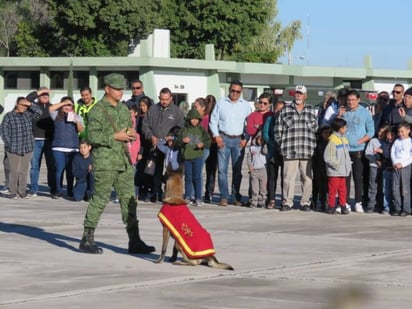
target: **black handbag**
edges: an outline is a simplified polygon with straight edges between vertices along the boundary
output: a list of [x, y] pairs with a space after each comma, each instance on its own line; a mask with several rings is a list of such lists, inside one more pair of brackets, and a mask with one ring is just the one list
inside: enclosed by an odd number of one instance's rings
[[148, 175], [153, 176], [155, 173], [156, 166], [157, 148], [155, 147], [151, 149], [150, 149], [144, 170], [144, 173]]

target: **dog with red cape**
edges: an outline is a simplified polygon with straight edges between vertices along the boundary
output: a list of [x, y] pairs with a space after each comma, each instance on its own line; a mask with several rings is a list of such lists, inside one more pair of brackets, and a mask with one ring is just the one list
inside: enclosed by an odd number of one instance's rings
[[[193, 266], [202, 264], [206, 264], [210, 267], [220, 269], [233, 270], [233, 267], [228, 264], [219, 262], [215, 256], [215, 251], [211, 237], [207, 230], [203, 228], [187, 206], [183, 196], [183, 182], [181, 170], [175, 171], [169, 170], [166, 184], [165, 197], [163, 200], [163, 205], [159, 212], [158, 217], [163, 226], [163, 240], [161, 252], [159, 259], [154, 263], [163, 263], [165, 256], [170, 235], [176, 240], [173, 249], [173, 253], [169, 261], [176, 265], [189, 265]], [[179, 251], [182, 256], [183, 261], [177, 261], [177, 255]]]

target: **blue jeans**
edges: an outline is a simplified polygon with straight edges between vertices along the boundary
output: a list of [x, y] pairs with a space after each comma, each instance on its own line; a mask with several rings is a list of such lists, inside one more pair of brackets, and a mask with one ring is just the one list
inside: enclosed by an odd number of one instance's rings
[[86, 179], [77, 179], [76, 177], [76, 183], [73, 190], [73, 199], [76, 201], [80, 201], [84, 199], [86, 197], [90, 198], [94, 192], [94, 177], [92, 172], [88, 172]]
[[31, 193], [37, 193], [39, 189], [39, 185], [38, 184], [40, 172], [42, 158], [44, 153], [47, 167], [47, 180], [50, 192], [50, 193], [54, 194], [56, 192], [55, 171], [55, 166], [53, 154], [51, 147], [51, 140], [35, 140], [32, 159], [31, 158], [30, 181], [30, 189]]
[[55, 179], [56, 185], [56, 194], [62, 194], [63, 180], [63, 174], [66, 170], [66, 176], [67, 192], [68, 196], [73, 194], [73, 189], [74, 177], [72, 173], [72, 163], [74, 156], [77, 152], [71, 152], [53, 151], [54, 158], [56, 167]]
[[221, 199], [228, 199], [229, 194], [228, 185], [228, 173], [229, 161], [231, 158], [232, 164], [232, 197], [238, 201], [241, 201], [240, 187], [242, 176], [241, 172], [244, 155], [244, 149], [240, 149], [240, 144], [241, 138], [232, 138], [222, 135], [224, 147], [218, 149], [218, 180], [219, 188], [221, 195]]
[[[193, 196], [195, 197], [195, 200], [201, 200], [202, 194], [202, 184], [201, 179], [202, 175], [203, 157], [199, 157], [199, 158], [191, 160], [184, 160], [185, 168], [185, 198], [189, 199]], [[192, 188], [194, 188], [194, 195], [193, 195]]]
[[[204, 165], [205, 167], [205, 163], [208, 157], [210, 152], [209, 148], [204, 148], [203, 153], [202, 160], [203, 158], [203, 160], [201, 168], [201, 173], [203, 170]], [[201, 189], [203, 186], [203, 178], [201, 174], [201, 180], [200, 178], [201, 185]], [[193, 187], [192, 188], [191, 192], [193, 193], [195, 191]], [[191, 197], [187, 197], [185, 198], [191, 199], [194, 197], [192, 196]]]

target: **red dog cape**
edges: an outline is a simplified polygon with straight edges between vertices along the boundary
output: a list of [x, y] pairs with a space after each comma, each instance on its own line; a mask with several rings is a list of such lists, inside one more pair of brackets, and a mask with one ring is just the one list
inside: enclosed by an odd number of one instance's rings
[[185, 204], [177, 205], [173, 205], [164, 203], [158, 214], [158, 217], [162, 224], [167, 227], [170, 232], [179, 244], [185, 253], [190, 258], [200, 258], [210, 256], [215, 254], [213, 243], [210, 235], [200, 224]]

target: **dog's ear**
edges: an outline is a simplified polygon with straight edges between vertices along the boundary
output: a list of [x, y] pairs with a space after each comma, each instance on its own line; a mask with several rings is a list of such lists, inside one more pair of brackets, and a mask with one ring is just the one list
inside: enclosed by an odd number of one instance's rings
[[183, 198], [183, 180], [182, 173], [181, 173], [177, 171], [169, 171], [169, 174], [166, 183], [165, 198], [164, 196], [163, 202], [170, 204], [177, 205], [185, 204], [185, 200]]

